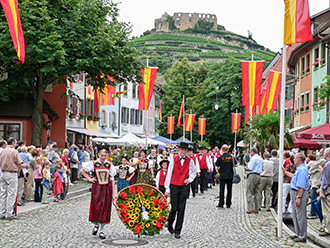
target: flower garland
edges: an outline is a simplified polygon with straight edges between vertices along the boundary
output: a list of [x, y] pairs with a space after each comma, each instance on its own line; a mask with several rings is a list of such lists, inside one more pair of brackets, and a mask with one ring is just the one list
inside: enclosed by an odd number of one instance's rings
[[159, 234], [162, 229], [167, 226], [167, 218], [169, 213], [169, 209], [168, 204], [166, 199], [163, 195], [158, 189], [146, 184], [136, 184], [125, 188], [119, 192], [117, 199], [117, 208], [118, 214], [125, 226], [139, 236], [142, 235], [150, 235]]

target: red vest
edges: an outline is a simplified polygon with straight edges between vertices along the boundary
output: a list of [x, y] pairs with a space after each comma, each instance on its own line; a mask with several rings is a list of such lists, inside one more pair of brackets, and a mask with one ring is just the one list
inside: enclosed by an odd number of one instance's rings
[[198, 153], [197, 158], [199, 162], [200, 168], [201, 169], [208, 169], [208, 167], [206, 161], [206, 156], [204, 153], [203, 155], [200, 159], [200, 155]]
[[160, 173], [159, 182], [159, 186], [164, 186], [166, 177], [167, 175], [168, 170], [166, 168], [166, 172], [164, 176], [163, 169], [162, 169], [158, 172]]
[[183, 164], [184, 165], [181, 165], [180, 158], [180, 156], [178, 155], [174, 157], [174, 165], [171, 180], [171, 184], [178, 186], [182, 186], [185, 185], [183, 181], [189, 177], [189, 168], [191, 157], [190, 159], [187, 155]]

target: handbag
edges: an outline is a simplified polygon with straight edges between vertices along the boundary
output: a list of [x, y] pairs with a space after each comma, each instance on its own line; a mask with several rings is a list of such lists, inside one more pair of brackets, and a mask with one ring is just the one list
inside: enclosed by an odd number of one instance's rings
[[239, 174], [236, 173], [236, 170], [234, 161], [234, 157], [232, 157], [233, 165], [233, 171], [234, 173], [232, 182], [234, 183], [232, 184], [236, 184], [240, 183], [241, 179]]
[[47, 190], [51, 190], [52, 189], [52, 185], [47, 179], [43, 178], [43, 181], [42, 179], [41, 184], [45, 186], [47, 189]]

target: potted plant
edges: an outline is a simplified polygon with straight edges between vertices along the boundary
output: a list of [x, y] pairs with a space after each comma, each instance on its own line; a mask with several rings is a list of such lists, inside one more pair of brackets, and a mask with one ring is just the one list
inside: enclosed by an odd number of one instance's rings
[[91, 121], [94, 120], [94, 116], [92, 115], [88, 115], [87, 120]]
[[71, 110], [69, 112], [69, 116], [70, 118], [74, 118], [77, 114], [77, 113]]
[[79, 114], [80, 119], [84, 118], [85, 116], [86, 118], [86, 114], [85, 114], [81, 112]]
[[97, 121], [101, 118], [97, 115], [94, 115], [93, 117], [95, 122], [96, 121]]

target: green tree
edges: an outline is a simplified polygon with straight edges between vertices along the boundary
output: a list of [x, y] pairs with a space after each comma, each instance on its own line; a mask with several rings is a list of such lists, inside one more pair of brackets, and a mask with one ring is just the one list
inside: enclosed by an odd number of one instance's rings
[[[165, 74], [165, 78], [166, 84], [162, 86], [166, 92], [166, 96], [162, 97], [163, 119], [166, 121], [160, 127], [160, 134], [167, 137], [167, 117], [171, 116], [175, 116], [175, 132], [172, 138], [176, 139], [182, 136], [183, 130], [182, 124], [180, 127], [176, 127], [176, 125], [183, 97], [185, 95], [185, 113], [191, 113], [196, 114], [195, 124], [193, 130], [193, 140], [197, 139], [198, 128], [196, 124], [198, 120], [196, 119], [201, 115], [203, 100], [205, 89], [201, 87], [207, 75], [207, 71], [204, 66], [196, 66], [190, 63], [186, 57], [183, 60], [174, 64]], [[190, 137], [187, 133], [185, 137]]]
[[1, 72], [8, 72], [8, 79], [0, 82], [0, 96], [7, 100], [15, 95], [20, 91], [33, 95], [34, 103], [34, 108], [32, 116], [32, 144], [40, 144], [44, 121], [42, 110], [42, 104], [46, 86], [66, 83], [66, 78], [83, 71], [89, 74], [88, 84], [97, 87], [103, 88], [107, 84], [113, 84], [107, 77], [99, 78], [102, 74], [112, 76], [117, 82], [132, 81], [140, 79], [139, 69], [141, 65], [137, 58], [137, 52], [128, 42], [128, 36], [130, 32], [130, 26], [120, 22], [116, 19], [119, 11], [116, 4], [109, 0], [21, 0], [19, 6], [26, 47], [26, 57], [25, 64], [17, 63], [16, 53], [13, 47], [4, 13], [0, 11], [0, 56]]
[[[212, 67], [211, 68], [208, 73], [207, 78], [204, 83], [207, 88], [203, 102], [203, 109], [204, 117], [206, 117], [206, 137], [210, 142], [211, 146], [225, 144], [233, 144], [234, 140], [234, 135], [231, 131], [231, 113], [235, 113], [236, 109], [240, 114], [244, 110], [241, 103], [242, 101], [242, 81], [241, 64], [239, 60], [231, 58], [223, 62], [217, 64]], [[215, 110], [215, 106], [216, 100], [219, 106], [219, 110]], [[242, 119], [243, 121], [243, 114]]]
[[[267, 149], [270, 151], [274, 148], [278, 149], [279, 147], [280, 118], [280, 111], [276, 111], [272, 112], [262, 115], [258, 115], [252, 118], [251, 125], [245, 125], [243, 129], [241, 129], [241, 134], [244, 138], [244, 144], [250, 144], [250, 142], [255, 145], [261, 150]], [[284, 145], [291, 148], [294, 144], [294, 138], [287, 128], [286, 128], [284, 132]]]

